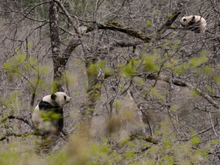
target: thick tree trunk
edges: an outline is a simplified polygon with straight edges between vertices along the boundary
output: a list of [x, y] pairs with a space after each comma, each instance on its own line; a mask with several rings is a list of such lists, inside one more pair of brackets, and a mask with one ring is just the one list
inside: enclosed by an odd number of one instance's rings
[[57, 4], [52, 0], [50, 2], [49, 14], [50, 24], [50, 34], [51, 42], [52, 56], [54, 68], [54, 82], [53, 91], [63, 91], [63, 89], [61, 85], [62, 75], [63, 71], [64, 71], [62, 66], [61, 68], [60, 59], [60, 46], [61, 44], [59, 34], [59, 17]]

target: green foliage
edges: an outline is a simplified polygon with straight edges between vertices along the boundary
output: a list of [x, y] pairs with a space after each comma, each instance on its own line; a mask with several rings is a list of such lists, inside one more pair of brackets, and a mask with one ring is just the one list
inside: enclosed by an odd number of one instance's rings
[[48, 121], [53, 120], [57, 120], [61, 118], [61, 115], [57, 113], [55, 113], [51, 110], [52, 111], [43, 111], [41, 112], [41, 116], [44, 120]]
[[85, 138], [74, 136], [73, 136], [69, 144], [64, 148], [60, 151], [59, 151], [57, 155], [52, 155], [47, 159], [49, 164], [59, 165], [63, 164], [67, 165], [76, 164], [76, 165], [87, 164], [95, 165], [102, 164], [111, 164], [120, 160], [120, 156], [115, 152], [110, 150], [110, 146], [105, 142], [104, 141], [102, 145], [98, 145], [91, 141]]
[[201, 141], [198, 137], [194, 136], [191, 140], [192, 145], [199, 144]]
[[[146, 137], [144, 137], [137, 139], [124, 138], [124, 141], [116, 141], [117, 144], [114, 150], [108, 140], [104, 138], [98, 142], [93, 140], [93, 138], [86, 137], [76, 134], [72, 136], [67, 144], [61, 149], [46, 156], [40, 157], [34, 153], [33, 144], [22, 144], [19, 140], [17, 143], [13, 143], [6, 145], [1, 144], [2, 146], [0, 150], [1, 153], [0, 162], [1, 165], [9, 165], [14, 164], [15, 161], [17, 165], [27, 164], [32, 165], [39, 165], [37, 164], [46, 165], [73, 165], [71, 164], [79, 165], [83, 164], [87, 165], [97, 165], [104, 164], [102, 165], [121, 164], [171, 164], [196, 164], [203, 163], [207, 161], [207, 151], [210, 149], [207, 147], [197, 149], [197, 147], [201, 142], [200, 138], [196, 136], [194, 132], [191, 133], [193, 137], [187, 141], [179, 141], [177, 136], [173, 131], [172, 124], [167, 116], [165, 119], [157, 129], [155, 132], [157, 137], [160, 142], [157, 144], [152, 145], [151, 143], [145, 141]], [[141, 148], [149, 148], [145, 151], [141, 152]], [[212, 145], [219, 143], [213, 140]], [[122, 148], [124, 149], [120, 152], [116, 152]]]
[[[12, 82], [17, 78], [22, 78], [26, 80], [28, 86], [30, 86], [33, 90], [36, 86], [37, 85], [45, 89], [47, 83], [40, 78], [40, 76], [43, 76], [49, 74], [51, 71], [50, 67], [45, 65], [40, 65], [35, 58], [32, 58], [25, 55], [24, 55], [17, 54], [12, 57], [6, 62], [4, 63], [3, 68], [7, 73], [8, 75], [9, 81]], [[32, 76], [29, 75], [31, 74]]]
[[16, 163], [17, 165], [28, 164], [33, 165], [37, 165], [41, 164], [42, 165], [46, 165], [46, 161], [42, 159], [39, 159], [38, 156], [35, 155], [33, 146], [35, 146], [31, 143], [27, 143], [25, 144], [20, 141], [15, 141], [17, 142], [12, 142], [6, 145], [5, 145], [1, 143], [0, 145], [1, 151], [0, 164], [3, 165], [12, 165]]
[[148, 70], [146, 71], [158, 71], [159, 70], [159, 66], [157, 62], [155, 61], [157, 61], [159, 57], [156, 55], [147, 55], [143, 58], [142, 59], [143, 61], [146, 69]]
[[210, 74], [214, 73], [214, 69], [209, 66], [205, 66], [202, 70], [203, 73], [212, 73]]
[[25, 61], [26, 59], [26, 55], [16, 55], [14, 56], [7, 61], [9, 62], [6, 62], [3, 66], [4, 69], [12, 72], [16, 72], [14, 73], [18, 72], [17, 68], [22, 65]]
[[150, 91], [152, 95], [163, 100], [165, 100], [165, 98], [158, 92], [157, 91], [155, 88], [151, 88]]
[[191, 94], [195, 97], [198, 97], [199, 95], [199, 93], [195, 90], [191, 90]]
[[107, 74], [110, 74], [111, 72], [111, 70], [110, 69], [106, 67], [105, 61], [101, 60], [95, 63], [91, 64], [87, 70], [88, 77], [89, 76], [93, 75], [97, 76], [99, 72], [100, 69], [104, 71], [106, 71]]
[[207, 62], [208, 58], [209, 57], [203, 56], [199, 58], [191, 58], [189, 61], [189, 63], [192, 68], [195, 68], [201, 65], [206, 62]]
[[125, 77], [129, 77], [135, 74], [136, 72], [137, 74], [137, 69], [135, 64], [137, 64], [137, 60], [133, 60], [133, 59], [129, 61], [127, 65], [122, 65], [120, 66], [120, 70], [123, 76]]
[[101, 68], [101, 69], [105, 67], [105, 61], [102, 60], [94, 64], [91, 64], [90, 68], [91, 70], [91, 72], [97, 71], [97, 70]]
[[170, 18], [174, 17], [173, 16], [172, 13], [169, 13], [168, 16]]
[[146, 154], [148, 158], [146, 159], [145, 163], [148, 164], [155, 162], [155, 164], [200, 164], [198, 163], [203, 162], [207, 161], [207, 151], [210, 149], [207, 147], [200, 149], [196, 149], [194, 146], [199, 144], [202, 141], [196, 136], [195, 136], [190, 140], [186, 142], [182, 142], [177, 140], [176, 136], [172, 130], [172, 125], [169, 120], [167, 117], [163, 123], [162, 121], [161, 127], [157, 132], [157, 134], [161, 136], [160, 141], [161, 139], [162, 145], [156, 145], [151, 148]]
[[38, 74], [48, 74], [49, 70], [48, 67], [44, 66], [39, 66], [38, 61], [37, 63], [36, 59], [27, 57], [26, 55], [22, 55], [18, 54], [11, 57], [5, 64], [4, 62], [3, 68], [9, 73], [21, 75], [23, 75], [23, 72], [28, 71], [30, 71], [34, 73], [41, 72]]
[[133, 158], [135, 153], [131, 151], [129, 151], [125, 153], [124, 156], [128, 159], [132, 159]]
[[177, 105], [173, 105], [171, 108], [171, 111], [176, 111], [178, 107]]
[[148, 20], [146, 24], [149, 28], [151, 26], [151, 22]]
[[198, 74], [205, 73], [209, 73], [213, 72], [213, 68], [212, 70], [209, 66], [204, 66], [204, 68], [202, 70], [204, 72], [201, 72], [201, 69], [202, 65], [206, 63], [208, 61], [208, 57], [206, 56], [202, 56], [197, 58], [192, 58], [185, 62], [181, 62], [181, 64], [178, 60], [172, 59], [171, 59], [165, 64], [167, 68], [171, 69], [172, 70], [176, 73], [181, 74], [183, 74], [188, 71], [193, 71]]
[[217, 140], [213, 140], [212, 139], [211, 144], [216, 145], [220, 142]]

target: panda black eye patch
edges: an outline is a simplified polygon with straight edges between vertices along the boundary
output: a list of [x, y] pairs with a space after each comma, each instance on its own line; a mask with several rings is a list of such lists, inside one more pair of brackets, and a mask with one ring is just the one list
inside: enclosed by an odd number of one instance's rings
[[66, 100], [66, 96], [64, 96], [64, 100]]

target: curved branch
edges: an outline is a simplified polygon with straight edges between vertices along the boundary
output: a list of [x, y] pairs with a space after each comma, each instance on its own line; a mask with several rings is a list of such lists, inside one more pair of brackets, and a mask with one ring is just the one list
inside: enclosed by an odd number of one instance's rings
[[0, 121], [0, 124], [4, 123], [5, 121], [9, 119], [9, 120], [12, 119], [16, 119], [21, 121], [25, 123], [31, 127], [32, 128], [34, 128], [32, 124], [27, 120], [21, 117], [11, 115], [6, 117]]

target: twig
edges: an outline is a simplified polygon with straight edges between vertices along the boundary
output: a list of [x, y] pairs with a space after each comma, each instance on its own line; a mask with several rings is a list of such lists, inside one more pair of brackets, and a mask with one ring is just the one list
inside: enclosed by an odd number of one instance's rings
[[[73, 18], [72, 18], [66, 9], [63, 4], [60, 0], [54, 0], [52, 1], [56, 2], [61, 9], [67, 17], [68, 19], [72, 25], [72, 26], [77, 34], [80, 35], [78, 29], [74, 24]], [[79, 37], [80, 39], [80, 36]]]
[[211, 123], [213, 131], [215, 135], [215, 136], [219, 138], [219, 137], [215, 129], [215, 126], [212, 120], [212, 117], [210, 112], [209, 111], [209, 116]]

